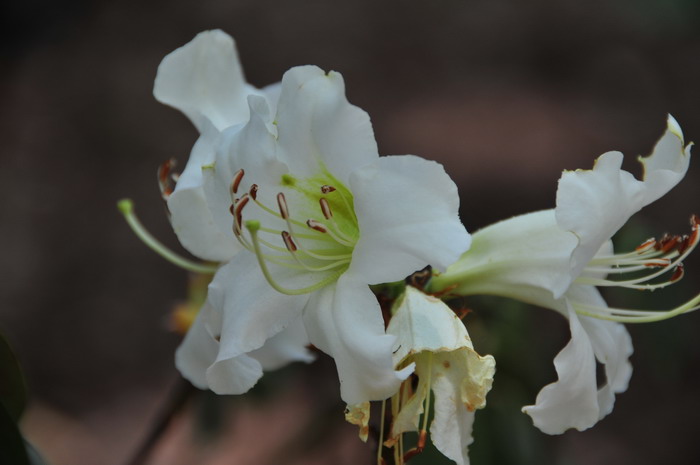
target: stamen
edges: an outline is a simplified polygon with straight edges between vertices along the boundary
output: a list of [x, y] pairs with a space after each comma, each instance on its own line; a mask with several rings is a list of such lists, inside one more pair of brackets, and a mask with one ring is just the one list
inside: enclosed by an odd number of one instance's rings
[[690, 236], [686, 235], [684, 235], [681, 243], [678, 247], [678, 253], [683, 254], [683, 253], [690, 245]]
[[319, 199], [320, 207], [323, 214], [326, 219], [331, 219], [333, 215], [328, 202], [327, 199], [323, 197]]
[[341, 270], [330, 274], [315, 284], [310, 286], [298, 289], [291, 289], [283, 287], [274, 280], [267, 266], [266, 257], [261, 251], [260, 244], [257, 234], [260, 229], [260, 222], [256, 220], [247, 220], [245, 225], [249, 232], [253, 244], [253, 248], [259, 263], [262, 273], [270, 285], [279, 292], [288, 295], [300, 295], [310, 293], [322, 288], [331, 283], [337, 280], [344, 270]]
[[312, 229], [313, 229], [322, 233], [327, 233], [327, 228], [321, 223], [317, 221], [312, 219], [308, 219], [307, 222], [307, 226]]
[[235, 194], [239, 191], [238, 190], [241, 180], [242, 180], [245, 173], [244, 169], [240, 169], [234, 173], [233, 179], [231, 187], [231, 191]]
[[657, 246], [659, 250], [663, 253], [667, 253], [675, 248], [679, 241], [681, 240], [679, 236], [673, 236], [665, 235], [659, 242]]
[[282, 230], [281, 235], [285, 244], [287, 248], [290, 252], [295, 252], [297, 251], [297, 247], [289, 233], [287, 231], [283, 231]]
[[255, 200], [257, 199], [258, 185], [256, 184], [252, 184], [249, 191], [249, 194], [252, 199]]
[[383, 461], [382, 456], [382, 452], [384, 444], [383, 445], [384, 439], [384, 431], [386, 419], [386, 399], [381, 401], [381, 403], [380, 426], [379, 441], [377, 447], [377, 465], [382, 465]]
[[328, 185], [325, 185], [321, 186], [321, 191], [323, 194], [327, 194], [331, 192], [333, 192], [337, 189], [335, 187]]
[[197, 263], [181, 256], [170, 250], [147, 231], [138, 219], [133, 210], [133, 202], [129, 199], [121, 199], [117, 205], [131, 229], [149, 248], [173, 264], [189, 271], [206, 274], [213, 274], [217, 271], [218, 266], [209, 265]]
[[640, 254], [641, 254], [655, 247], [656, 243], [656, 239], [654, 238], [650, 238], [640, 245], [636, 247], [635, 251]]
[[655, 322], [669, 319], [682, 314], [692, 312], [700, 309], [700, 293], [694, 297], [694, 298], [679, 306], [673, 309], [665, 311], [655, 311], [624, 309], [592, 306], [576, 302], [572, 303], [576, 312], [579, 314], [603, 320], [614, 321], [624, 323], [642, 323]]
[[245, 194], [236, 202], [234, 210], [234, 233], [238, 234], [242, 233], [241, 226], [243, 222], [242, 219], [242, 211], [244, 207], [248, 204], [250, 198], [247, 193]]
[[286, 201], [284, 194], [280, 192], [280, 193], [277, 194], [277, 201], [280, 213], [282, 219], [287, 220], [289, 217], [289, 213]]
[[670, 279], [671, 282], [676, 282], [680, 280], [684, 275], [684, 267], [682, 263], [679, 263], [676, 267], [673, 274]]
[[170, 183], [170, 175], [171, 171], [176, 165], [176, 161], [173, 157], [160, 165], [158, 169], [158, 180], [162, 198], [167, 201], [169, 197], [172, 193], [173, 189]]
[[[676, 282], [683, 277], [683, 271], [680, 269], [682, 262], [692, 251], [697, 245], [700, 238], [700, 227], [697, 216], [693, 215], [690, 221], [693, 230], [688, 237], [666, 235], [658, 241], [647, 240], [641, 247], [649, 251], [636, 254], [637, 258], [620, 260], [616, 257], [630, 257], [630, 254], [603, 258], [599, 257], [591, 261], [594, 266], [585, 267], [589, 272], [620, 273], [639, 271], [645, 268], [659, 268], [659, 270], [638, 278], [620, 281], [586, 276], [579, 277], [576, 281], [582, 284], [588, 284], [596, 286], [612, 286], [643, 290], [653, 290], [665, 287]], [[673, 270], [673, 274], [669, 280], [661, 283], [651, 284], [644, 284], [666, 273]], [[652, 243], [655, 251], [651, 252]]]

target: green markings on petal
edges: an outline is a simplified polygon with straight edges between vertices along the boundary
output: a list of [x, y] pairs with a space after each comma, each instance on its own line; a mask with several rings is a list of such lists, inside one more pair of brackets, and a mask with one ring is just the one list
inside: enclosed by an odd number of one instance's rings
[[281, 176], [281, 184], [284, 186], [289, 186], [287, 187], [295, 186], [296, 182], [296, 178], [290, 174], [286, 173]]
[[296, 178], [290, 174], [282, 175], [281, 184], [299, 194], [304, 200], [303, 213], [308, 214], [315, 220], [331, 225], [336, 228], [336, 232], [354, 246], [360, 235], [359, 227], [355, 212], [352, 192], [322, 165], [321, 170], [318, 174], [305, 178]]

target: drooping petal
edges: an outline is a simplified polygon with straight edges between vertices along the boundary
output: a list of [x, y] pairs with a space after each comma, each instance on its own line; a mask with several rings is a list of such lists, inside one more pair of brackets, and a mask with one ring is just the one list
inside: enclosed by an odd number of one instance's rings
[[432, 441], [444, 455], [460, 464], [468, 464], [468, 445], [472, 442], [471, 429], [475, 410], [485, 405], [485, 398], [492, 385], [496, 361], [489, 355], [482, 357], [475, 352], [468, 334], [462, 322], [447, 305], [438, 299], [427, 295], [408, 285], [389, 324], [387, 332], [397, 336], [398, 347], [393, 356], [398, 367], [414, 360], [416, 366], [415, 372], [419, 379], [418, 387], [411, 398], [403, 405], [392, 426], [392, 437], [406, 431], [418, 430], [418, 421], [429, 388], [434, 394], [434, 419], [430, 428]]
[[279, 154], [282, 161], [286, 162], [297, 176], [306, 177], [317, 175], [321, 167], [325, 168], [343, 183], [347, 183], [350, 172], [356, 168], [373, 161], [378, 157], [377, 147], [369, 117], [363, 110], [349, 103], [345, 95], [345, 88], [342, 76], [334, 72], [325, 73], [320, 68], [313, 66], [294, 67], [286, 72], [282, 80], [282, 87], [277, 110], [276, 125], [278, 130]]
[[[601, 419], [612, 411], [615, 400], [615, 394], [626, 391], [632, 372], [632, 368], [629, 359], [633, 351], [631, 338], [624, 325], [616, 322], [602, 320], [582, 315], [578, 319], [590, 339], [596, 358], [605, 367], [606, 383], [598, 389], [599, 419]], [[579, 303], [602, 308], [608, 307], [599, 292], [595, 287], [574, 285], [567, 293], [567, 298], [571, 300], [573, 306]]]
[[216, 358], [219, 344], [214, 337], [208, 330], [204, 321], [212, 310], [210, 306], [206, 304], [199, 312], [193, 324], [187, 332], [183, 341], [176, 351], [175, 358], [175, 364], [180, 373], [195, 386], [201, 389], [208, 389], [209, 386], [206, 377], [206, 370], [213, 363]]
[[350, 405], [372, 400], [381, 400], [389, 397], [398, 389], [399, 385], [412, 371], [412, 366], [400, 371], [394, 371], [392, 360], [395, 337], [385, 334], [381, 311], [375, 296], [365, 282], [356, 279], [346, 273], [339, 278], [337, 283], [328, 285], [314, 293], [304, 313], [304, 321], [311, 343], [335, 359], [341, 385], [341, 398]]
[[361, 232], [359, 241], [354, 248], [351, 272], [362, 276], [371, 284], [400, 280], [429, 264], [443, 271], [470, 247], [470, 237], [458, 217], [459, 199], [456, 186], [440, 164], [414, 156], [381, 157], [375, 162], [353, 172], [350, 178], [350, 187], [354, 196], [355, 211]]
[[433, 384], [434, 399], [434, 419], [430, 427], [431, 439], [436, 448], [444, 455], [459, 465], [469, 465], [468, 447], [473, 441], [472, 428], [475, 415], [475, 411], [467, 408], [461, 401], [460, 384], [445, 376], [437, 376]]
[[[418, 383], [410, 397], [402, 404], [398, 413], [392, 420], [391, 429], [388, 441], [388, 445], [392, 445], [397, 442], [401, 434], [408, 432], [417, 432], [420, 428], [420, 418], [424, 411], [424, 405], [430, 390], [430, 385], [428, 380], [428, 376], [431, 367], [416, 365], [415, 372], [418, 376]], [[401, 389], [409, 389], [403, 385]]]
[[239, 394], [247, 392], [259, 379], [263, 373], [261, 363], [247, 354], [241, 354], [235, 357], [223, 358], [219, 357], [220, 344], [221, 318], [216, 309], [207, 302], [200, 311], [196, 319], [176, 353], [175, 360], [176, 366], [183, 376], [199, 389], [209, 389], [221, 394]]
[[219, 30], [201, 32], [192, 41], [169, 54], [164, 58], [159, 66], [154, 86], [154, 95], [158, 101], [176, 108], [183, 112], [201, 132], [204, 118], [208, 120], [219, 130], [248, 119], [248, 108], [245, 98], [253, 89], [246, 85], [233, 40], [229, 35]]
[[435, 290], [450, 288], [452, 292], [464, 295], [476, 295], [480, 294], [505, 296], [541, 306], [548, 307], [566, 291], [572, 281], [569, 272], [569, 259], [577, 243], [574, 234], [563, 231], [557, 226], [553, 210], [544, 210], [514, 217], [494, 224], [474, 233], [470, 249], [448, 268], [446, 273], [434, 277], [432, 283]]
[[523, 407], [523, 411], [532, 417], [535, 426], [545, 433], [550, 434], [560, 434], [571, 428], [575, 428], [581, 431], [589, 428], [597, 422], [599, 418], [598, 396], [596, 381], [596, 370], [594, 354], [590, 339], [581, 324], [578, 316], [569, 306], [568, 313], [571, 335], [571, 340], [559, 353], [553, 360], [558, 377], [557, 381], [544, 387], [537, 396], [535, 405]]
[[599, 157], [592, 170], [565, 171], [560, 179], [557, 194], [556, 219], [562, 229], [573, 232], [579, 239], [579, 244], [571, 258], [571, 277], [577, 277], [606, 240], [612, 237], [633, 214], [665, 194], [683, 178], [688, 168], [690, 159], [690, 145], [685, 147], [682, 133], [676, 121], [669, 115], [666, 132], [656, 145], [651, 155], [640, 159], [645, 169], [643, 181], [636, 180], [633, 175], [621, 169], [623, 155], [618, 152], [609, 152]]
[[346, 407], [345, 416], [346, 421], [359, 427], [359, 437], [363, 442], [367, 442], [369, 430], [370, 408], [370, 402], [362, 402], [361, 404], [349, 405]]
[[[220, 311], [220, 345], [216, 360], [208, 369], [207, 377], [211, 390], [221, 394], [239, 394], [245, 392], [254, 384], [244, 383], [231, 375], [233, 362], [243, 356], [261, 347], [271, 338], [294, 323], [301, 316], [301, 312], [308, 299], [308, 295], [294, 296], [285, 295], [272, 290], [260, 271], [254, 254], [245, 253], [220, 268], [209, 287], [208, 300], [214, 308]], [[255, 360], [259, 369], [262, 374], [261, 363]]]

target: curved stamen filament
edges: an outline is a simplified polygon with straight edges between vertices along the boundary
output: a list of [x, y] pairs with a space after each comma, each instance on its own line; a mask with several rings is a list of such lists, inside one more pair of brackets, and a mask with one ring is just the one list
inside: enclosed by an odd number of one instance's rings
[[213, 274], [217, 271], [218, 266], [202, 264], [188, 259], [181, 256], [169, 249], [148, 232], [138, 219], [133, 210], [133, 202], [129, 199], [122, 199], [117, 204], [127, 223], [139, 239], [152, 250], [165, 259], [175, 265], [192, 272], [207, 274]]
[[700, 309], [700, 293], [694, 298], [675, 308], [667, 311], [652, 311], [610, 308], [593, 306], [575, 302], [572, 303], [576, 312], [579, 314], [599, 319], [619, 322], [624, 323], [640, 323], [655, 322], [669, 319], [682, 314], [691, 312]]
[[313, 285], [297, 289], [290, 289], [282, 286], [275, 281], [268, 269], [265, 255], [261, 252], [260, 242], [257, 234], [261, 224], [255, 220], [249, 220], [244, 223], [251, 237], [253, 246], [253, 250], [257, 257], [262, 273], [270, 285], [276, 290], [281, 293], [289, 295], [300, 295], [310, 293], [322, 288], [327, 285], [337, 280], [342, 271], [332, 273]]

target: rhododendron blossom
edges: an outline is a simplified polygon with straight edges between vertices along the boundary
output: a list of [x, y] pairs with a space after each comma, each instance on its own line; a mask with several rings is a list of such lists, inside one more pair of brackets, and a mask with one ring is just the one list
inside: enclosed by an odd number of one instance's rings
[[[571, 340], [554, 360], [559, 379], [541, 390], [534, 405], [523, 408], [539, 428], [546, 433], [559, 434], [570, 428], [584, 430], [612, 411], [615, 393], [625, 391], [632, 371], [628, 359], [633, 350], [629, 334], [621, 323], [656, 321], [697, 309], [700, 302], [700, 295], [676, 308], [663, 312], [609, 308], [595, 286], [614, 286], [651, 291], [671, 284], [682, 277], [682, 262], [698, 243], [700, 226], [696, 217], [691, 218], [691, 234], [684, 236], [672, 236], [647, 241], [629, 253], [614, 253], [610, 238], [637, 211], [665, 194], [681, 180], [688, 169], [691, 145], [686, 146], [678, 123], [669, 115], [667, 129], [650, 156], [639, 159], [644, 166], [644, 177], [641, 181], [621, 168], [622, 153], [610, 152], [599, 157], [593, 170], [565, 171], [559, 182], [556, 209], [530, 213], [497, 223], [474, 233], [472, 248], [444, 273], [432, 279], [432, 291], [447, 290], [458, 295], [487, 294], [509, 297], [558, 311], [569, 319]], [[596, 360], [605, 366], [605, 382], [599, 389], [596, 375]], [[633, 273], [633, 277], [626, 279], [608, 278]], [[669, 275], [665, 281], [658, 282], [657, 278]]]

